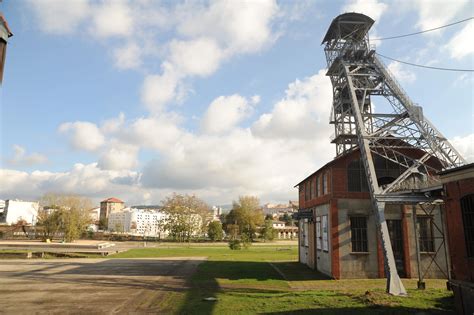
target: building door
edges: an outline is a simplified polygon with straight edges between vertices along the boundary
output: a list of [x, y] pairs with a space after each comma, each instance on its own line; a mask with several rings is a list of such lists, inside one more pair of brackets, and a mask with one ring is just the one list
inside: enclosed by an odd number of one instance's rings
[[406, 274], [404, 260], [403, 241], [402, 224], [402, 220], [386, 220], [391, 242], [393, 252], [395, 260], [397, 270], [400, 277], [406, 277]]

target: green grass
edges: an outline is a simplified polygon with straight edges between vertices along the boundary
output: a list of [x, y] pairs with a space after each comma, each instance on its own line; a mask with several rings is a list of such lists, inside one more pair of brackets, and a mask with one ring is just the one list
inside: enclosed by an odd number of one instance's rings
[[[115, 258], [190, 257], [205, 257], [209, 259], [200, 265], [191, 280], [192, 289], [188, 291], [184, 299], [176, 300], [179, 314], [315, 314], [403, 314], [418, 313], [439, 314], [454, 313], [452, 293], [445, 289], [446, 280], [426, 280], [427, 290], [416, 290], [416, 279], [403, 280], [409, 294], [407, 297], [396, 297], [388, 295], [384, 292], [385, 279], [333, 280], [296, 262], [297, 246], [253, 246], [246, 250], [233, 251], [224, 246], [192, 246], [185, 246], [133, 249], [110, 257]], [[207, 297], [216, 297], [219, 301], [203, 301]]]
[[143, 248], [133, 249], [120, 253], [109, 256], [111, 258], [142, 258], [165, 257], [207, 257], [211, 260], [223, 260], [246, 261], [266, 261], [283, 260], [287, 261], [296, 260], [297, 254], [297, 246], [253, 246], [247, 249], [237, 250], [231, 250], [225, 245], [219, 247], [215, 246], [205, 247], [206, 246], [186, 247], [182, 246], [178, 247], [173, 247]]

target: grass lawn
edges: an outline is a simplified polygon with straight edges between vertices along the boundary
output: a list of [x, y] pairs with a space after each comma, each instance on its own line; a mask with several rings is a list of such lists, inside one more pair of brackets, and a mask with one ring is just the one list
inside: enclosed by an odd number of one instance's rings
[[[426, 280], [427, 289], [423, 291], [416, 290], [416, 279], [403, 280], [408, 292], [408, 297], [396, 297], [387, 295], [384, 290], [385, 286], [385, 279], [337, 280], [332, 280], [296, 262], [297, 246], [253, 246], [246, 250], [232, 251], [225, 246], [217, 247], [185, 246], [133, 249], [110, 257], [115, 258], [189, 257], [194, 256], [208, 257], [207, 261], [201, 264], [192, 279], [192, 289], [188, 291], [185, 298], [176, 302], [180, 313], [185, 314], [354, 314], [405, 314], [409, 313], [438, 314], [454, 313], [452, 293], [445, 289], [446, 280]], [[203, 301], [208, 297], [215, 297], [218, 301]]]

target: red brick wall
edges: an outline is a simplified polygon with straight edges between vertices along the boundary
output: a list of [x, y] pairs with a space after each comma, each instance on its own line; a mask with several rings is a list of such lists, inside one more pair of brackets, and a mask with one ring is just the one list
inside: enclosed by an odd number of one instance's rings
[[446, 219], [449, 249], [450, 253], [452, 273], [453, 279], [474, 282], [474, 258], [468, 258], [467, 254], [460, 201], [461, 198], [467, 195], [474, 193], [474, 178], [456, 181], [445, 184], [445, 190], [446, 194], [445, 198], [446, 210]]

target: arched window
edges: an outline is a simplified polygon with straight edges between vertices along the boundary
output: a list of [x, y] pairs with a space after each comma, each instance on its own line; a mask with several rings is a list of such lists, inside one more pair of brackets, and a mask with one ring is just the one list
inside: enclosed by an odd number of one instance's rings
[[474, 257], [474, 193], [469, 195], [465, 196], [460, 200], [462, 216], [463, 220], [464, 231], [466, 244], [467, 256], [470, 257]]

